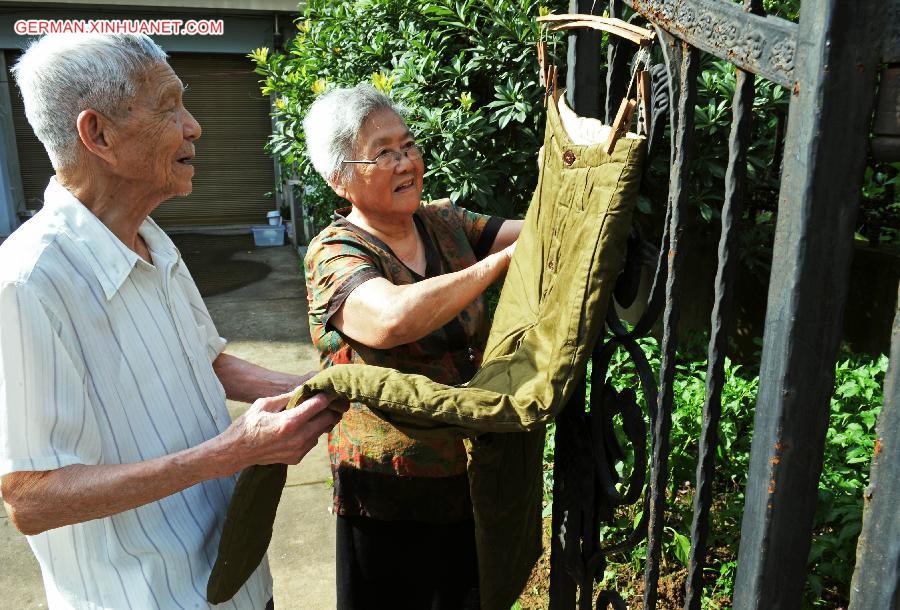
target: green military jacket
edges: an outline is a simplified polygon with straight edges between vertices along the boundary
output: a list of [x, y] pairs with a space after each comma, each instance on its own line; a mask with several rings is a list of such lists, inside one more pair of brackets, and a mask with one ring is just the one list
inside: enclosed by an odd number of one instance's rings
[[[576, 145], [563, 128], [556, 105], [550, 103], [539, 178], [493, 320], [481, 368], [467, 384], [447, 387], [426, 377], [368, 365], [336, 365], [315, 376], [297, 390], [293, 402], [319, 391], [329, 391], [362, 404], [412, 437], [465, 438], [469, 484], [474, 513], [482, 609], [507, 610], [518, 597], [541, 551], [542, 455], [545, 425], [561, 410], [584, 375], [590, 354], [601, 334], [611, 292], [621, 270], [644, 158], [644, 139], [635, 137], [620, 138], [611, 155], [601, 145]], [[230, 599], [258, 564], [267, 549], [286, 466], [255, 466], [241, 474], [230, 506], [217, 561], [209, 581], [208, 598], [212, 603]]]

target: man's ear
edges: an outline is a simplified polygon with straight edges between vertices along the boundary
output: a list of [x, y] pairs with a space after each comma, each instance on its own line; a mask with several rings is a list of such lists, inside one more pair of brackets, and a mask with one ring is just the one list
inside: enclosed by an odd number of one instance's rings
[[107, 117], [93, 109], [86, 109], [79, 114], [76, 120], [77, 130], [81, 141], [85, 149], [113, 166], [117, 160], [113, 145], [115, 141], [114, 127]]

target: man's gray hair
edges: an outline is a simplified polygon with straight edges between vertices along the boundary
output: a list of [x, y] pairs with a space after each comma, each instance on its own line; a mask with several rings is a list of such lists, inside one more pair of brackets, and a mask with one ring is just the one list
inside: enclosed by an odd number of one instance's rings
[[111, 117], [116, 116], [122, 107], [136, 95], [140, 75], [155, 64], [166, 62], [167, 54], [147, 35], [122, 34], [51, 34], [34, 41], [11, 70], [22, 94], [27, 118], [35, 133], [44, 146], [55, 170], [70, 165], [76, 160], [78, 137], [76, 123], [77, 117], [83, 110], [92, 109]]
[[303, 122], [306, 143], [309, 156], [316, 171], [327, 180], [346, 180], [352, 176], [352, 166], [341, 162], [352, 158], [362, 124], [372, 112], [382, 109], [390, 109], [402, 117], [406, 110], [369, 84], [364, 82], [351, 87], [333, 89], [317, 98], [311, 106]]

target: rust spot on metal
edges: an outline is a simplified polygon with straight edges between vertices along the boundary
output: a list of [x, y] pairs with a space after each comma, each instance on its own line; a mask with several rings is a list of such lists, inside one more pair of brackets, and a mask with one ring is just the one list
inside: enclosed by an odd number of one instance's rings
[[795, 95], [799, 95], [800, 91], [800, 89], [799, 82], [795, 82], [793, 88], [793, 94]]
[[882, 444], [880, 439], [876, 437], [874, 447], [874, 454], [875, 456], [879, 455], [882, 450]]
[[780, 460], [780, 457], [778, 456], [774, 456], [770, 461], [772, 465], [776, 465], [779, 464]]
[[770, 494], [774, 494], [776, 485], [774, 477], [772, 480], [771, 478], [768, 488], [768, 493]]
[[780, 441], [776, 441], [775, 446], [775, 450], [779, 452], [782, 450], [782, 445]]

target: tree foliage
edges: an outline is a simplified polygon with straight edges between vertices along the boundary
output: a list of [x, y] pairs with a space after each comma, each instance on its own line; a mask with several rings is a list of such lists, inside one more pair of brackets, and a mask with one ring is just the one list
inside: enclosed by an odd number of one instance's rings
[[[426, 164], [425, 198], [449, 197], [470, 207], [509, 218], [525, 211], [537, 178], [536, 154], [543, 136], [543, 87], [538, 83], [534, 44], [539, 35], [535, 18], [542, 8], [532, 0], [358, 0], [351, 2], [309, 0], [297, 34], [283, 54], [260, 49], [251, 54], [264, 81], [262, 93], [276, 95], [276, 127], [269, 150], [316, 192], [312, 198], [320, 203], [321, 215], [327, 215], [334, 206], [333, 196], [308, 163], [301, 125], [303, 116], [317, 94], [333, 86], [351, 86], [366, 80], [409, 109], [407, 120], [424, 152]], [[546, 5], [561, 11], [568, 4], [557, 0]]]
[[[306, 198], [322, 223], [339, 201], [312, 169], [305, 154], [302, 119], [315, 96], [329, 88], [368, 81], [408, 108], [408, 121], [424, 151], [426, 164], [425, 198], [450, 197], [468, 207], [507, 217], [524, 214], [537, 178], [536, 152], [543, 136], [543, 89], [538, 80], [534, 44], [540, 35], [534, 18], [543, 12], [566, 12], [570, 3], [561, 0], [356, 0], [350, 2], [308, 1], [296, 33], [283, 50], [258, 49], [250, 55], [263, 79], [262, 92], [275, 98], [275, 128], [269, 149], [291, 175], [296, 173], [311, 195]], [[779, 85], [757, 78], [752, 141], [748, 152], [749, 170], [747, 215], [752, 227], [744, 261], [764, 273], [776, 215], [781, 163], [780, 149], [787, 117], [788, 93]], [[692, 169], [689, 204], [697, 224], [715, 223], [722, 205], [735, 72], [729, 63], [704, 54], [696, 113], [697, 143]], [[898, 164], [869, 164], [859, 224], [859, 234], [874, 242], [896, 242], [900, 236], [900, 202], [896, 188]], [[660, 214], [667, 197], [668, 155], [658, 154], [637, 209], [644, 214]], [[799, 18], [800, 0], [765, 0], [768, 13], [795, 21]], [[551, 37], [550, 54], [564, 79], [566, 46], [561, 35]], [[605, 52], [597, 69], [605, 70]]]

